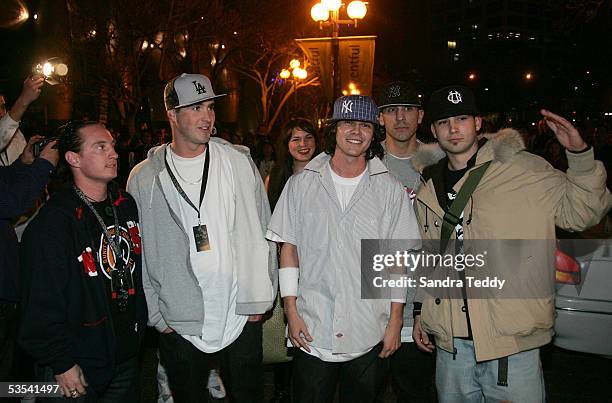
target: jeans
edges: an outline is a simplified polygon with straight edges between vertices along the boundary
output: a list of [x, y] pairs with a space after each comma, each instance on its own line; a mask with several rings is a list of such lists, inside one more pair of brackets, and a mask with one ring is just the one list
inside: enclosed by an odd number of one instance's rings
[[434, 355], [431, 353], [426, 353], [419, 350], [414, 342], [404, 342], [401, 346], [390, 358], [390, 364], [393, 389], [397, 398], [397, 403], [416, 403], [435, 402], [434, 389]]
[[[230, 345], [216, 353], [221, 369], [222, 378], [230, 401], [241, 403], [263, 403], [262, 329], [262, 322], [247, 322], [240, 336]], [[159, 342], [160, 362], [166, 370], [171, 391], [175, 403], [189, 403], [206, 402], [208, 398], [207, 385], [206, 381], [213, 354], [208, 354], [201, 351], [179, 334], [173, 332], [160, 334]]]
[[[140, 394], [139, 381], [139, 362], [138, 357], [134, 357], [121, 363], [117, 364], [112, 378], [109, 384], [102, 387], [91, 387], [91, 380], [87, 380], [87, 374], [84, 374], [86, 379], [90, 384], [86, 389], [88, 393], [75, 399], [71, 398], [66, 399], [62, 397], [58, 398], [39, 398], [39, 402], [57, 403], [70, 401], [77, 403], [134, 403], [139, 401]], [[50, 367], [45, 367], [37, 371], [37, 379], [44, 382], [54, 382], [56, 381], [53, 371]]]
[[336, 391], [336, 385], [340, 383], [340, 403], [358, 403], [375, 402], [377, 394], [383, 385], [387, 371], [387, 360], [377, 357], [382, 349], [382, 342], [366, 354], [353, 360], [344, 362], [326, 362], [297, 349], [293, 361], [294, 403], [323, 403], [332, 402]]
[[476, 362], [473, 341], [454, 338], [454, 344], [457, 351], [456, 359], [453, 359], [453, 354], [441, 349], [437, 349], [436, 372], [436, 385], [440, 403], [473, 403], [507, 401], [526, 403], [537, 403], [545, 401], [545, 392], [542, 368], [538, 348], [514, 354], [508, 357], [508, 367], [507, 386], [501, 386], [497, 385], [498, 375], [498, 360]]

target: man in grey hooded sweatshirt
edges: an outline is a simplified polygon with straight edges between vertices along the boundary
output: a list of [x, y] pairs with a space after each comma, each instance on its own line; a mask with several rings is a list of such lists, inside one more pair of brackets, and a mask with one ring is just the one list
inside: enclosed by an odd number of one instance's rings
[[172, 143], [153, 148], [146, 159], [134, 168], [128, 181], [128, 189], [138, 204], [142, 229], [143, 261], [143, 282], [149, 310], [149, 324], [159, 331], [160, 362], [165, 367], [175, 403], [196, 402], [208, 398], [205, 379], [213, 352], [219, 359], [226, 389], [232, 402], [261, 402], [263, 398], [261, 315], [272, 307], [276, 286], [276, 250], [263, 236], [270, 216], [270, 211], [262, 181], [246, 149], [210, 136], [215, 132], [214, 100], [224, 95], [215, 95], [209, 79], [200, 74], [183, 74], [168, 82], [164, 92], [166, 110], [172, 131]]

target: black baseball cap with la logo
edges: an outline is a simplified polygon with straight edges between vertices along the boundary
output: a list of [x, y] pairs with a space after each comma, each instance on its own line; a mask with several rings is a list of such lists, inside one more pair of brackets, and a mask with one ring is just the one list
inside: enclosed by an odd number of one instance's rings
[[164, 92], [164, 99], [166, 110], [169, 110], [188, 106], [224, 96], [227, 94], [220, 94], [216, 95], [213, 90], [209, 78], [200, 74], [188, 74], [184, 73], [169, 81], [166, 86]]
[[442, 88], [436, 91], [431, 94], [425, 114], [425, 116], [428, 122], [434, 122], [438, 120], [450, 117], [464, 115], [470, 115], [474, 116], [480, 114], [476, 105], [474, 94], [470, 88], [459, 85], [453, 85]]

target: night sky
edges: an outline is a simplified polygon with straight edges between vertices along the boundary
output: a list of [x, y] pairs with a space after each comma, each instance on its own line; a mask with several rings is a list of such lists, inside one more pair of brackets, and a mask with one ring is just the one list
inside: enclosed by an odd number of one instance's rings
[[[340, 30], [340, 35], [377, 35], [374, 87], [392, 80], [403, 79], [415, 82], [426, 97], [432, 90], [448, 84], [457, 83], [470, 85], [475, 90], [485, 112], [499, 111], [528, 119], [525, 110], [537, 111], [540, 106], [547, 106], [563, 113], [575, 113], [579, 120], [592, 119], [603, 119], [603, 112], [612, 112], [612, 82], [609, 72], [609, 62], [612, 58], [611, 11], [610, 0], [604, 1], [595, 11], [588, 9], [583, 13], [560, 6], [534, 7], [528, 11], [539, 18], [546, 18], [547, 26], [538, 27], [547, 38], [535, 49], [524, 42], [482, 42], [468, 51], [461, 50], [461, 61], [453, 62], [445, 54], [448, 50], [435, 45], [435, 32], [440, 30], [440, 17], [432, 18], [432, 10], [439, 4], [479, 4], [485, 1], [468, 0], [444, 1], [370, 0], [367, 17], [356, 28], [343, 26]], [[31, 18], [18, 26], [7, 29], [7, 24], [18, 13], [18, 0], [3, 0], [3, 16], [0, 22], [0, 41], [4, 56], [0, 68], [0, 88], [9, 96], [9, 104], [17, 95], [23, 79], [29, 72], [38, 55], [48, 50], [49, 33], [41, 31], [43, 15], [36, 22]], [[282, 19], [294, 27], [297, 37], [326, 36], [310, 18], [310, 8], [315, 1], [295, 1], [289, 2], [288, 13]], [[25, 2], [31, 13], [49, 6], [47, 0], [32, 0]], [[533, 72], [534, 78], [530, 83], [523, 79], [525, 71]], [[454, 15], [450, 11], [445, 26], [451, 26]], [[467, 78], [471, 72], [476, 72], [476, 79], [472, 81]], [[470, 16], [460, 15], [460, 19]]]

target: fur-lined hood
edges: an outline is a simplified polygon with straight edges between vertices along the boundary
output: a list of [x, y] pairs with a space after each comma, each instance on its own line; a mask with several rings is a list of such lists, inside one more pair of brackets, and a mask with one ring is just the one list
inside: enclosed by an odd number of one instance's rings
[[[525, 149], [524, 142], [519, 132], [511, 128], [506, 128], [494, 133], [486, 133], [482, 136], [488, 140], [478, 151], [477, 164], [491, 160], [502, 162], [508, 162], [519, 152]], [[420, 144], [412, 160], [413, 167], [419, 172], [422, 172], [424, 168], [435, 164], [441, 159], [445, 157], [445, 153], [440, 148], [438, 143]]]

